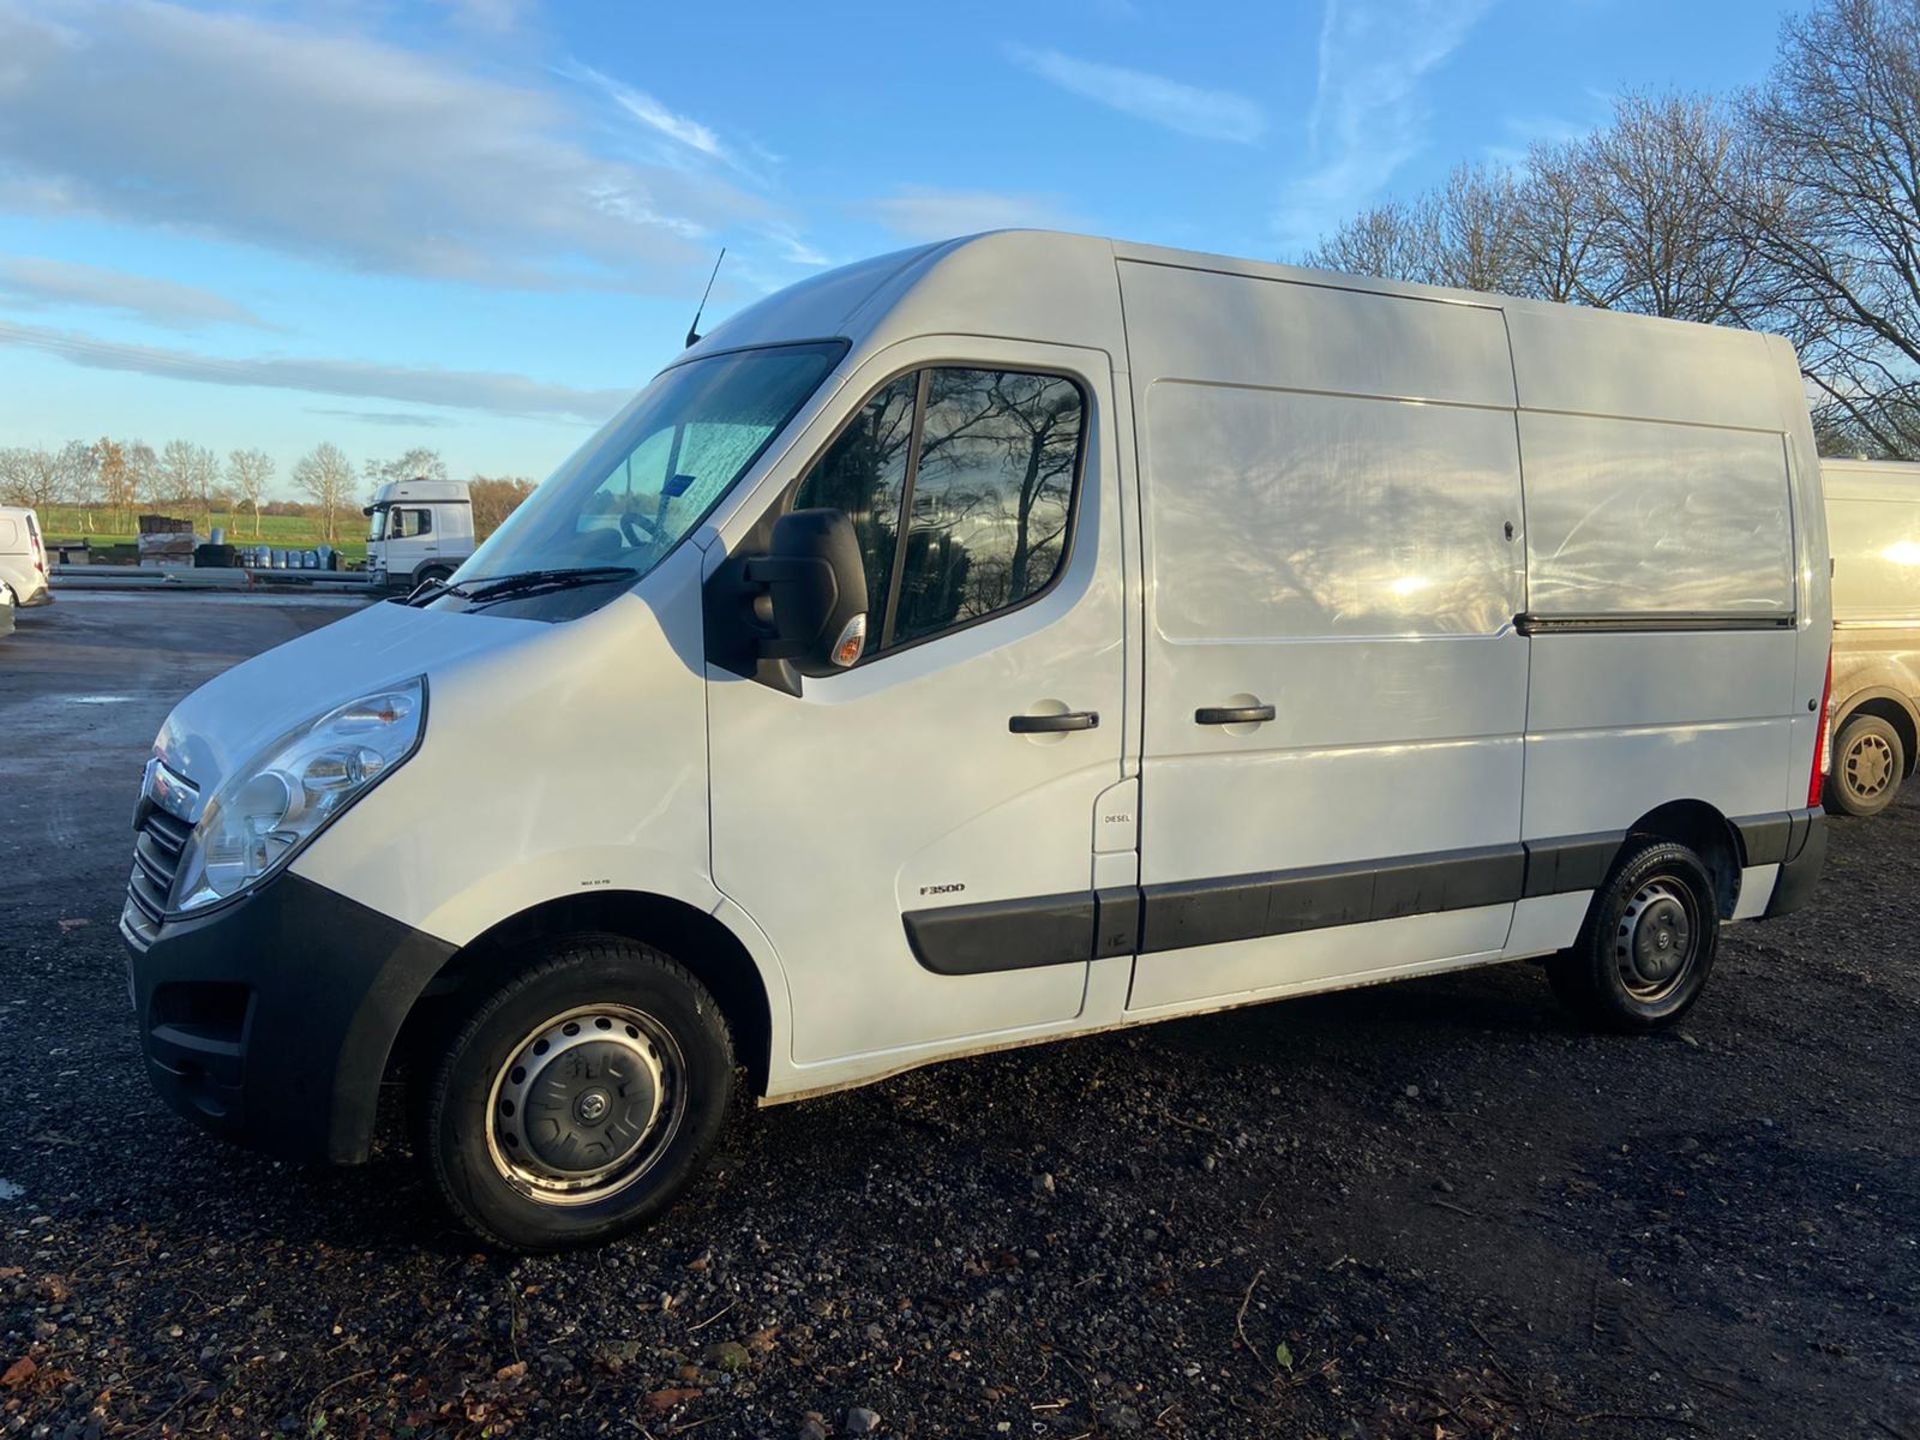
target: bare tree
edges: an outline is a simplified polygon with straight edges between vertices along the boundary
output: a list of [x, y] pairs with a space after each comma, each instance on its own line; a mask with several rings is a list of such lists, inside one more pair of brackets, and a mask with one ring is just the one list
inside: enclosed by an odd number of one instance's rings
[[1750, 245], [1726, 220], [1725, 195], [1745, 190], [1751, 172], [1740, 132], [1724, 106], [1701, 97], [1629, 95], [1618, 101], [1612, 123], [1582, 146], [1583, 171], [1593, 188], [1592, 233], [1579, 286], [1581, 298], [1593, 305], [1706, 323], [1740, 323], [1756, 262]]
[[212, 495], [219, 476], [219, 461], [212, 450], [183, 439], [173, 439], [163, 447], [150, 481], [149, 496], [158, 503], [179, 508], [199, 504], [210, 516]]
[[1724, 196], [1729, 210], [1750, 237], [1765, 272], [1773, 321], [1796, 342], [1804, 370], [1823, 397], [1822, 438], [1847, 452], [1864, 451], [1894, 458], [1920, 458], [1920, 8], [1908, 0], [1830, 0], [1809, 15], [1785, 22], [1777, 65], [1767, 84], [1745, 96], [1741, 110], [1754, 138], [1762, 185]]
[[398, 457], [387, 461], [368, 460], [363, 467], [369, 500], [381, 484], [414, 479], [446, 480], [448, 476], [446, 465], [437, 451], [426, 447], [414, 447]]
[[1521, 278], [1516, 293], [1560, 303], [1604, 304], [1592, 291], [1593, 251], [1597, 231], [1596, 182], [1586, 145], [1576, 142], [1535, 145], [1529, 153], [1517, 194]]
[[1530, 273], [1525, 257], [1526, 234], [1521, 209], [1521, 189], [1511, 169], [1485, 166], [1457, 166], [1429, 207], [1435, 234], [1435, 282], [1452, 287], [1491, 292], [1525, 293]]
[[1390, 201], [1371, 208], [1349, 220], [1301, 257], [1301, 263], [1312, 268], [1418, 283], [1434, 283], [1437, 270], [1437, 228], [1430, 199], [1412, 202]]
[[14, 447], [0, 451], [0, 502], [46, 510], [55, 505], [83, 501], [95, 470], [92, 447], [76, 440], [57, 450], [44, 447]]
[[1317, 268], [1473, 290], [1525, 294], [1531, 290], [1532, 268], [1529, 262], [1521, 183], [1509, 169], [1465, 164], [1455, 169], [1440, 188], [1410, 201], [1391, 200], [1361, 213], [1308, 253], [1303, 263]]
[[335, 539], [338, 512], [349, 503], [354, 480], [353, 467], [343, 452], [331, 442], [322, 442], [295, 464], [291, 475], [295, 486], [319, 507], [323, 517], [325, 538], [330, 543]]
[[234, 495], [252, 508], [254, 515], [254, 534], [256, 538], [260, 535], [260, 503], [266, 487], [271, 483], [275, 468], [272, 458], [263, 451], [256, 449], [236, 449], [229, 453], [226, 471], [228, 484]]

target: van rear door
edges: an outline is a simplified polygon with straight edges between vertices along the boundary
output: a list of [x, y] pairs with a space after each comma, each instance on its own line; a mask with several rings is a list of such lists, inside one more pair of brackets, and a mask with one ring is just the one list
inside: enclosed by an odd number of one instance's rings
[[1143, 930], [1128, 1006], [1136, 1014], [1359, 977], [1378, 978], [1504, 948], [1524, 873], [1520, 826], [1528, 646], [1512, 623], [1524, 604], [1523, 519], [1511, 365], [1501, 314], [1492, 308], [1122, 261], [1121, 268], [1139, 434], [1147, 600], [1141, 818]]

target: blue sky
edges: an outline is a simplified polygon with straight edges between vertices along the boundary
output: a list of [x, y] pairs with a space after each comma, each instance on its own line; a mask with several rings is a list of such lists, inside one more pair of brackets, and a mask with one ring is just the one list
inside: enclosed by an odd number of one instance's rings
[[1787, 5], [1764, 0], [974, 0], [963, 6], [761, 3], [542, 5], [533, 0], [348, 1], [211, 6], [0, 0], [0, 446], [112, 435], [266, 449], [285, 473], [318, 440], [333, 439], [357, 462], [429, 444], [459, 473], [543, 475], [677, 350], [714, 253], [728, 245], [712, 317], [828, 265], [942, 236], [1005, 225], [1053, 226], [1249, 256], [1288, 259], [1357, 206], [1429, 185], [1459, 160], [1496, 160], [1599, 124], [1626, 88], [1729, 90], [1764, 76]]

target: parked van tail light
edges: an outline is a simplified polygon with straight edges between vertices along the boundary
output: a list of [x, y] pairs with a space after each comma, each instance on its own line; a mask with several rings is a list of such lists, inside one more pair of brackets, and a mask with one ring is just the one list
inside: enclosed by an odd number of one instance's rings
[[1830, 769], [1831, 723], [1832, 653], [1830, 649], [1825, 679], [1819, 709], [1819, 719], [1806, 805], [1810, 808], [1822, 804], [1825, 777]]

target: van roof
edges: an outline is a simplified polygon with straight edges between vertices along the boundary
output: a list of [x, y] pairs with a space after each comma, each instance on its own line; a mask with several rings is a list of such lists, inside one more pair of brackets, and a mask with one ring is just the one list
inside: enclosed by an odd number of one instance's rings
[[1676, 333], [1728, 333], [1725, 327], [1321, 270], [1056, 231], [1000, 229], [898, 251], [820, 273], [765, 298], [721, 323], [676, 362], [719, 351], [784, 341], [845, 337], [867, 346], [906, 334], [968, 333], [986, 335], [1037, 335], [1125, 355], [1124, 337], [1117, 331], [1115, 263], [1123, 261], [1327, 286], [1355, 292], [1409, 297], [1521, 313], [1581, 316], [1598, 325], [1669, 328]]
[[1362, 277], [1051, 231], [1010, 230], [990, 232], [900, 251], [828, 271], [765, 298], [724, 322], [672, 363], [679, 364], [724, 350], [843, 337], [862, 360], [908, 339], [942, 335], [1022, 338], [1104, 352], [1120, 369], [1133, 369], [1134, 312], [1123, 313], [1122, 290], [1149, 278], [1126, 273], [1141, 270], [1284, 281], [1356, 297], [1398, 297], [1499, 313], [1506, 328], [1518, 408], [1700, 423], [1777, 432], [1805, 427], [1805, 403], [1791, 346], [1780, 336], [1498, 295]]
[[1909, 483], [1920, 480], [1920, 462], [1832, 458], [1822, 458], [1820, 463], [1823, 470], [1861, 477], [1883, 474], [1889, 479]]
[[1823, 487], [1827, 500], [1920, 500], [1920, 463], [1908, 462], [1823, 459], [1821, 465]]

